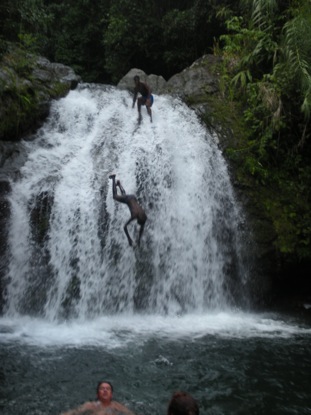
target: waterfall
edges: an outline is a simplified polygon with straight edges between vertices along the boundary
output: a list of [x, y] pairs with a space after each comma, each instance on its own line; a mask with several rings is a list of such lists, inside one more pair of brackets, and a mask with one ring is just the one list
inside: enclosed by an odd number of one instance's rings
[[[243, 215], [235, 199], [226, 164], [217, 144], [217, 138], [209, 133], [192, 110], [178, 99], [167, 96], [155, 96], [152, 124], [143, 108], [143, 122], [137, 125], [137, 109], [132, 109], [132, 96], [126, 91], [120, 91], [113, 87], [85, 84], [53, 104], [49, 118], [33, 140], [23, 143], [28, 153], [27, 160], [20, 172], [20, 177], [13, 183], [10, 198], [11, 212], [9, 238], [9, 265], [5, 283], [5, 314], [9, 316], [28, 315], [42, 317], [50, 321], [71, 318], [85, 318], [120, 313], [154, 313], [162, 315], [174, 315], [234, 307], [240, 304], [244, 296], [244, 288], [248, 277], [242, 231]], [[114, 202], [108, 174], [112, 171], [116, 173], [127, 193], [136, 195], [148, 216], [140, 247], [129, 247], [123, 228], [130, 215], [127, 205]], [[135, 241], [138, 234], [137, 222], [132, 222], [128, 228]]]

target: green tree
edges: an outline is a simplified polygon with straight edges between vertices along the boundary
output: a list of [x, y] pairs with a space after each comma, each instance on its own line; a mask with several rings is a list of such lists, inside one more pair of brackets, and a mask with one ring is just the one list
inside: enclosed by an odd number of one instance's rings
[[25, 0], [21, 1], [15, 0], [2, 0], [0, 7], [0, 40], [2, 43], [2, 49], [6, 50], [4, 45], [8, 42], [21, 42], [25, 46], [34, 50], [41, 50], [46, 41], [47, 27], [51, 20], [51, 16], [48, 14], [45, 6], [43, 0]]
[[186, 67], [189, 63], [194, 61], [197, 54], [197, 49], [195, 40], [195, 17], [192, 9], [182, 10], [173, 9], [166, 14], [162, 20], [163, 34], [163, 59], [170, 71], [170, 72], [175, 73], [182, 68]]
[[109, 76], [105, 70], [104, 66], [105, 62], [105, 50], [102, 39], [106, 29], [105, 27], [106, 15], [109, 9], [110, 0], [103, 0], [96, 2], [89, 0], [67, 0], [57, 2], [55, 1], [50, 4], [48, 10], [53, 15], [53, 20], [49, 28], [49, 41], [45, 50], [45, 55], [52, 60], [66, 64], [72, 67], [87, 82], [104, 82], [109, 80]]
[[307, 136], [311, 134], [309, 125], [311, 113], [311, 44], [310, 40], [311, 36], [311, 9], [309, 1], [303, 1], [294, 9], [292, 9], [293, 16], [289, 21], [285, 23], [281, 43], [279, 62], [274, 69], [274, 76], [282, 86], [286, 93], [286, 98], [289, 98], [286, 103], [286, 107], [292, 110], [291, 105], [293, 97], [296, 104], [296, 108], [299, 108], [304, 117], [304, 121], [300, 120], [302, 124], [302, 133], [298, 145], [300, 147], [304, 145]]
[[226, 81], [228, 96], [242, 104], [244, 108], [244, 120], [248, 133], [248, 141], [243, 143], [243, 148], [230, 152], [232, 156], [238, 159], [246, 174], [251, 174], [263, 188], [261, 202], [263, 210], [273, 222], [277, 237], [275, 244], [279, 252], [284, 255], [283, 259], [310, 260], [311, 228], [310, 202], [311, 174], [310, 168], [311, 154], [310, 137], [311, 133], [310, 122], [311, 61], [310, 38], [311, 23], [310, 16], [310, 0], [293, 1], [291, 7], [286, 7], [282, 1], [257, 0], [252, 2], [244, 0], [241, 4], [242, 16], [235, 16], [228, 21], [228, 34], [223, 35], [225, 67], [224, 77]]
[[106, 69], [111, 75], [114, 81], [118, 80], [132, 67], [137, 67], [141, 68], [147, 72], [154, 70], [154, 65], [160, 57], [160, 51], [162, 40], [159, 22], [157, 18], [159, 10], [155, 1], [138, 0], [115, 0], [111, 4], [107, 20], [107, 29], [103, 36], [103, 42], [105, 46], [106, 54]]

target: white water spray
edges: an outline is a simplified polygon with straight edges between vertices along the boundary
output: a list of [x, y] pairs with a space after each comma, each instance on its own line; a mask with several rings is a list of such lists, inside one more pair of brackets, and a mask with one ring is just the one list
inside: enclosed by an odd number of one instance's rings
[[[13, 184], [11, 197], [10, 260], [6, 289], [7, 315], [36, 315], [52, 321], [64, 318], [86, 318], [124, 312], [129, 313], [137, 312], [175, 315], [188, 312], [221, 309], [234, 304], [233, 285], [242, 287], [247, 276], [241, 262], [241, 244], [238, 229], [242, 219], [233, 194], [225, 162], [214, 138], [206, 131], [192, 111], [177, 99], [163, 96], [155, 96], [152, 125], [143, 107], [143, 123], [137, 126], [137, 110], [131, 108], [132, 99], [129, 93], [109, 87], [85, 85], [53, 104], [51, 116], [34, 141], [25, 144], [29, 149], [29, 157], [21, 171], [21, 179]], [[130, 248], [122, 228], [130, 216], [127, 206], [114, 201], [108, 176], [111, 171], [116, 172], [127, 193], [135, 193], [148, 216], [140, 248]], [[137, 239], [137, 226], [132, 222], [129, 226], [130, 233]]]

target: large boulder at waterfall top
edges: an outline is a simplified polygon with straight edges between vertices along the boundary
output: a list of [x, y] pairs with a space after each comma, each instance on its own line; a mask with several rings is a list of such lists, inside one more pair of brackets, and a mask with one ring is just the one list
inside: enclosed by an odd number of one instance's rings
[[121, 79], [117, 86], [120, 89], [126, 89], [130, 91], [134, 90], [134, 83], [133, 79], [135, 75], [140, 76], [141, 81], [148, 83], [154, 93], [159, 95], [164, 94], [168, 94], [180, 97], [186, 101], [190, 101], [194, 102], [203, 101], [209, 95], [219, 91], [218, 82], [219, 74], [217, 70], [217, 65], [220, 61], [220, 58], [213, 55], [205, 55], [197, 60], [189, 67], [185, 69], [181, 72], [173, 76], [167, 81], [162, 76], [152, 74], [148, 75], [140, 69], [133, 68]]
[[117, 86], [119, 89], [133, 91], [135, 86], [134, 81], [134, 76], [138, 75], [141, 81], [147, 83], [150, 87], [153, 92], [157, 94], [163, 93], [165, 91], [166, 83], [165, 79], [161, 76], [155, 75], [154, 74], [148, 75], [141, 69], [132, 68], [119, 82]]

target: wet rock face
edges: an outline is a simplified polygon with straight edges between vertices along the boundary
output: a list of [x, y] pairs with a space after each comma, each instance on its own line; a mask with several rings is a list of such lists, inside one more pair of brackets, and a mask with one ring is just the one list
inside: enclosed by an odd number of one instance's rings
[[9, 204], [7, 197], [10, 191], [10, 185], [8, 181], [0, 177], [0, 253], [1, 251], [0, 260], [0, 312], [2, 312], [4, 291], [3, 293], [3, 278], [5, 274], [5, 270], [7, 266], [6, 254], [7, 248], [8, 226], [9, 219], [10, 215], [10, 211]]
[[[11, 181], [18, 178], [20, 169], [26, 158], [24, 147], [20, 140], [35, 132], [43, 123], [48, 115], [51, 101], [65, 96], [69, 91], [76, 88], [81, 79], [70, 67], [59, 63], [53, 63], [43, 57], [26, 54], [17, 49], [9, 52], [0, 63], [0, 253], [0, 312], [2, 311], [4, 299], [4, 277], [8, 266], [7, 261], [8, 234], [10, 218], [10, 203], [8, 198], [11, 188]], [[41, 229], [38, 238], [44, 238], [44, 222], [40, 216]]]
[[47, 59], [43, 57], [37, 57], [37, 65], [34, 69], [32, 74], [36, 80], [43, 83], [60, 82], [66, 85], [68, 90], [75, 89], [80, 81], [81, 81], [81, 77], [75, 74], [75, 73], [71, 67], [58, 63], [52, 63]]
[[21, 51], [13, 51], [4, 57], [0, 65], [0, 140], [5, 141], [17, 141], [26, 135], [33, 132], [42, 125], [49, 113], [49, 108], [51, 100], [65, 96], [70, 90], [76, 88], [81, 78], [74, 73], [73, 69], [65, 65], [57, 63], [51, 63], [48, 59], [27, 54], [22, 54]]
[[6, 254], [8, 249], [8, 237], [10, 218], [10, 208], [9, 195], [11, 191], [11, 180], [17, 177], [19, 173], [19, 170], [25, 159], [22, 156], [19, 150], [19, 143], [4, 143], [0, 141], [0, 314], [3, 310], [4, 298], [4, 279], [8, 264], [8, 258]]

